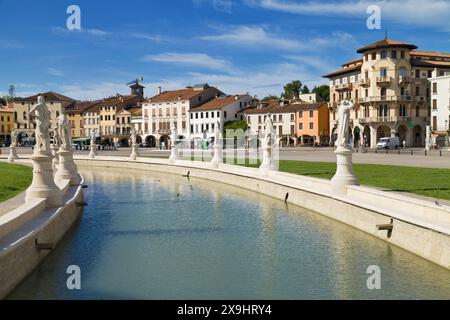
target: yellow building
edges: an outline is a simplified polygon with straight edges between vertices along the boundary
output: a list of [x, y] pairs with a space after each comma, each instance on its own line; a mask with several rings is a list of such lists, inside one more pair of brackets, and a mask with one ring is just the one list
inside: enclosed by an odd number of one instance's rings
[[426, 51], [417, 51], [415, 45], [386, 38], [380, 41], [365, 46], [357, 50], [361, 57], [343, 64], [342, 68], [324, 76], [330, 80], [330, 131], [332, 135], [332, 141], [336, 139], [335, 131], [337, 126], [336, 109], [340, 102], [345, 99], [353, 101], [355, 107], [350, 114], [350, 125], [355, 146], [364, 144], [375, 149], [378, 140], [383, 137], [398, 136], [401, 142], [406, 141], [406, 146], [419, 147], [424, 146], [426, 126], [430, 124], [431, 105], [430, 84], [429, 78], [435, 68], [439, 75], [446, 70], [450, 70], [450, 54]]
[[84, 115], [85, 111], [95, 105], [98, 102], [92, 102], [86, 101], [88, 102], [76, 102], [69, 106], [65, 110], [66, 114], [71, 127], [71, 133], [73, 139], [82, 138], [87, 138], [91, 136], [86, 135], [85, 128], [85, 120]]
[[28, 97], [15, 99], [13, 104], [15, 127], [20, 133], [18, 140], [20, 140], [25, 137], [30, 137], [34, 135], [35, 124], [29, 115], [29, 112], [33, 106], [37, 103], [37, 97], [42, 95], [44, 98], [50, 112], [52, 127], [56, 126], [56, 120], [63, 109], [75, 102], [75, 100], [55, 92], [49, 91], [51, 92], [41, 93]]
[[14, 128], [14, 110], [11, 108], [6, 107], [8, 106], [0, 106], [0, 145], [10, 143], [11, 139], [11, 133]]

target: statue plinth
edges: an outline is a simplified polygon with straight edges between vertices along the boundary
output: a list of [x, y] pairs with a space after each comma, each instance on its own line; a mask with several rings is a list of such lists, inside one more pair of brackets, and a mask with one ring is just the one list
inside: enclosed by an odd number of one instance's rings
[[221, 144], [217, 143], [214, 146], [214, 152], [213, 157], [211, 161], [211, 165], [215, 168], [218, 168], [221, 163], [222, 165], [223, 161], [223, 150]]
[[273, 146], [269, 145], [265, 142], [262, 148], [263, 150], [263, 159], [259, 169], [262, 174], [267, 174], [268, 172], [269, 171], [274, 169], [275, 167], [273, 159]]
[[97, 153], [96, 149], [96, 145], [95, 144], [91, 144], [90, 147], [90, 151], [89, 156], [88, 154], [89, 159], [95, 159]]
[[58, 207], [62, 205], [62, 197], [61, 192], [55, 182], [53, 177], [52, 156], [48, 154], [39, 152], [35, 152], [30, 158], [33, 164], [33, 178], [32, 183], [26, 191], [25, 201], [27, 202], [34, 199], [39, 199], [46, 198], [46, 207]]
[[19, 159], [16, 148], [16, 146], [11, 145], [10, 148], [10, 152], [8, 158], [8, 162], [14, 162], [14, 160]]
[[131, 154], [129, 159], [133, 161], [134, 161], [140, 156], [138, 148], [138, 145], [133, 143], [132, 148]]
[[169, 157], [169, 162], [173, 164], [178, 160], [178, 152], [177, 148], [178, 149], [176, 145], [174, 143], [171, 147], [171, 153]]
[[336, 172], [331, 181], [331, 187], [333, 192], [337, 194], [345, 195], [347, 192], [347, 186], [354, 185], [358, 185], [358, 178], [354, 175], [352, 167], [352, 150], [347, 147], [339, 146], [334, 152], [337, 158], [337, 167]]
[[74, 162], [73, 157], [73, 150], [69, 150], [60, 148], [56, 155], [59, 156], [59, 162], [58, 169], [55, 175], [55, 181], [60, 182], [66, 179], [70, 181], [70, 185], [79, 185], [81, 182], [81, 178], [79, 174], [78, 175], [78, 170]]

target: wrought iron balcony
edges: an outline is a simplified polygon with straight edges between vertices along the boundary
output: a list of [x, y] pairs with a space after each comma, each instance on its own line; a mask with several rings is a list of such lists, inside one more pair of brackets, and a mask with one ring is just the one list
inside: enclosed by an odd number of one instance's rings
[[357, 81], [358, 85], [359, 85], [363, 87], [369, 87], [371, 82], [370, 83], [370, 78], [364, 78], [359, 80], [358, 79], [358, 83]]
[[345, 83], [341, 84], [335, 85], [334, 89], [337, 91], [350, 91], [352, 88], [352, 83]]
[[377, 77], [376, 80], [378, 86], [385, 86], [390, 85], [390, 84], [392, 80], [393, 79], [389, 76], [379, 76], [381, 77]]

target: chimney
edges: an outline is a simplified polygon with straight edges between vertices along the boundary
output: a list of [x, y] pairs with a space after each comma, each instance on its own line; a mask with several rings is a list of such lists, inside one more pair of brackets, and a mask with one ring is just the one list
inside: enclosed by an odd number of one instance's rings
[[157, 94], [161, 94], [162, 92], [162, 87], [160, 86], [158, 86], [157, 90]]

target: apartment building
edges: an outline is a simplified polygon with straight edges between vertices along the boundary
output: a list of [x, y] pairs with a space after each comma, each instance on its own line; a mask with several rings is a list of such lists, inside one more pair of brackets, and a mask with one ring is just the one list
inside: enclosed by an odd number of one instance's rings
[[14, 127], [14, 109], [6, 105], [4, 105], [0, 104], [0, 146], [4, 144], [7, 144], [11, 142], [11, 132], [13, 131]]
[[66, 107], [65, 112], [71, 128], [72, 139], [88, 138], [89, 137], [86, 133], [85, 128], [85, 116], [84, 114], [86, 110], [90, 108], [96, 104], [96, 102], [85, 101], [83, 102], [76, 102]]
[[245, 110], [244, 113], [247, 121], [249, 133], [252, 135], [264, 135], [265, 129], [265, 121], [267, 116], [271, 116], [274, 127], [273, 128], [277, 135], [278, 142], [280, 146], [297, 145], [297, 141], [296, 114], [299, 109], [299, 104], [294, 103], [290, 104], [289, 100], [279, 99], [274, 99], [267, 101], [262, 101], [257, 103], [256, 107]]
[[37, 96], [43, 96], [50, 112], [52, 127], [56, 125], [56, 120], [59, 115], [66, 107], [75, 102], [75, 100], [58, 93], [50, 91], [45, 93], [39, 93], [25, 98], [15, 99], [13, 104], [15, 127], [20, 133], [18, 141], [23, 137], [29, 137], [34, 135], [35, 123], [29, 116], [29, 112], [37, 102]]
[[146, 145], [150, 147], [168, 147], [170, 142], [170, 135], [172, 128], [177, 128], [178, 139], [190, 139], [190, 125], [189, 110], [199, 106], [222, 94], [217, 88], [211, 87], [207, 84], [201, 84], [193, 86], [189, 86], [183, 89], [167, 91], [162, 92], [160, 86], [158, 89], [158, 94], [142, 103], [142, 117], [144, 122], [143, 129], [143, 137]]
[[328, 105], [326, 102], [306, 103], [299, 102], [301, 103], [297, 103], [296, 123], [298, 143], [302, 145], [311, 145], [315, 144], [322, 145], [328, 145], [330, 140], [329, 121], [329, 114]]
[[428, 79], [431, 83], [431, 126], [432, 144], [441, 147], [449, 147], [450, 115], [450, 70], [445, 72], [435, 69], [432, 74], [432, 77]]
[[380, 41], [365, 46], [357, 50], [361, 57], [343, 64], [342, 68], [324, 76], [329, 79], [330, 93], [329, 109], [330, 113], [330, 129], [332, 142], [336, 139], [337, 115], [336, 109], [340, 101], [344, 99], [351, 100], [355, 106], [350, 115], [351, 119], [350, 125], [355, 147], [362, 144], [374, 148], [380, 138], [388, 136], [398, 136], [401, 141], [406, 141], [406, 146], [417, 147], [424, 147], [426, 127], [429, 123], [431, 112], [431, 103], [430, 78], [434, 69], [443, 72], [450, 69], [450, 54], [426, 51], [417, 51], [415, 45], [386, 38]]
[[225, 124], [232, 121], [245, 120], [243, 112], [247, 108], [254, 106], [256, 99], [248, 94], [243, 95], [234, 95], [230, 96], [224, 95], [218, 96], [210, 101], [192, 109], [189, 111], [190, 117], [190, 135], [191, 139], [206, 139], [213, 140], [216, 127], [218, 124], [220, 130], [223, 130]]

